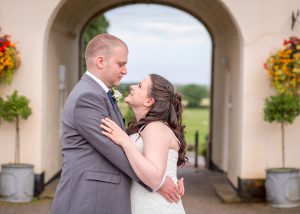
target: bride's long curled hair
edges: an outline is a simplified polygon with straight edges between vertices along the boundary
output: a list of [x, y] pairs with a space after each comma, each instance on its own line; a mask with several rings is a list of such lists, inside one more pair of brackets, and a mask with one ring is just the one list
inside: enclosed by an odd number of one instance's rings
[[152, 84], [149, 96], [154, 99], [154, 103], [145, 117], [138, 121], [135, 120], [130, 123], [127, 132], [129, 135], [138, 132], [140, 128], [149, 123], [155, 121], [161, 121], [167, 124], [174, 133], [180, 142], [180, 147], [178, 153], [178, 158], [177, 165], [179, 166], [184, 165], [187, 160], [185, 156], [186, 150], [186, 144], [184, 134], [184, 128], [185, 128], [182, 124], [182, 114], [183, 110], [182, 101], [182, 96], [175, 92], [173, 85], [167, 80], [161, 76], [156, 74], [149, 74]]

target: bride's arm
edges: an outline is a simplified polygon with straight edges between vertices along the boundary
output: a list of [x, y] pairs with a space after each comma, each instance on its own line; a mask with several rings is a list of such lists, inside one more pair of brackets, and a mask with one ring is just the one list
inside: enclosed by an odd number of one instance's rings
[[112, 121], [108, 119], [109, 120], [104, 120], [101, 126], [105, 131], [102, 133], [113, 140], [114, 142], [122, 147], [134, 171], [141, 181], [153, 189], [156, 189], [160, 184], [163, 178], [166, 169], [170, 139], [170, 135], [166, 134], [168, 131], [165, 126], [165, 125], [160, 122], [153, 122], [147, 125], [141, 134], [144, 142], [144, 156], [142, 155], [128, 136], [125, 132], [121, 129]]
[[134, 164], [133, 169], [139, 178], [147, 184], [148, 184], [155, 189], [161, 184], [164, 175], [166, 170], [170, 138], [169, 133], [165, 125], [160, 122], [152, 122], [146, 126], [141, 134], [142, 138], [144, 142], [144, 157], [142, 154], [140, 158], [137, 155], [137, 157], [130, 151], [131, 145], [129, 146], [126, 144], [123, 148], [128, 158], [131, 165]]

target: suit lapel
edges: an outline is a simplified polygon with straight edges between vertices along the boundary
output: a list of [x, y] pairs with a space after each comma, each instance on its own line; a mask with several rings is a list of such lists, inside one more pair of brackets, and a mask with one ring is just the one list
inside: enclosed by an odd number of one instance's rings
[[118, 118], [121, 125], [121, 127], [124, 131], [126, 129], [125, 126], [123, 119], [123, 118], [122, 114], [118, 105], [117, 104], [115, 105], [117, 113], [116, 111], [116, 113]]
[[[125, 130], [125, 126], [121, 112], [117, 104], [113, 106], [109, 98], [102, 87], [94, 80], [89, 76], [85, 74], [84, 74], [81, 79], [89, 82], [97, 88], [97, 92], [98, 91], [104, 95], [105, 95], [106, 99], [106, 101], [108, 104], [109, 108], [111, 108], [111, 110], [110, 111], [109, 109], [110, 115], [112, 111], [113, 112], [118, 121], [116, 121], [120, 127], [124, 130]], [[111, 114], [112, 120], [113, 118]]]
[[115, 114], [119, 122], [120, 127], [124, 130], [125, 130], [125, 126], [124, 124], [122, 115], [120, 110], [117, 104], [113, 105], [112, 104], [109, 99], [107, 95], [108, 102], [111, 109]]

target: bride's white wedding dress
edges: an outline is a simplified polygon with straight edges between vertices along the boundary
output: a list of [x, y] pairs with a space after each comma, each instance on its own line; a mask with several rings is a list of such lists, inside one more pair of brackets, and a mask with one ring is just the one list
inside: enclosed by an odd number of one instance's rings
[[[178, 203], [171, 203], [167, 201], [164, 197], [157, 192], [150, 192], [137, 183], [133, 181], [131, 188], [131, 204], [132, 214], [185, 214], [181, 199]], [[168, 160], [165, 175], [171, 177], [176, 184], [177, 182], [177, 166], [178, 152], [169, 148], [168, 155]], [[135, 143], [140, 152], [143, 153], [144, 144], [143, 140], [138, 133], [134, 133], [130, 137]], [[175, 136], [173, 132], [171, 133]]]

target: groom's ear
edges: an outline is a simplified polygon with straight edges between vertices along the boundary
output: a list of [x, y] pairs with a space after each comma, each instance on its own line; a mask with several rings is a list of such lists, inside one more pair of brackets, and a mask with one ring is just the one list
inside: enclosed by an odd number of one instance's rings
[[103, 69], [104, 67], [104, 57], [102, 56], [97, 56], [95, 60], [97, 62], [95, 62], [98, 69]]
[[149, 107], [155, 103], [153, 102], [155, 102], [153, 98], [147, 98], [145, 102], [144, 101], [145, 106]]

